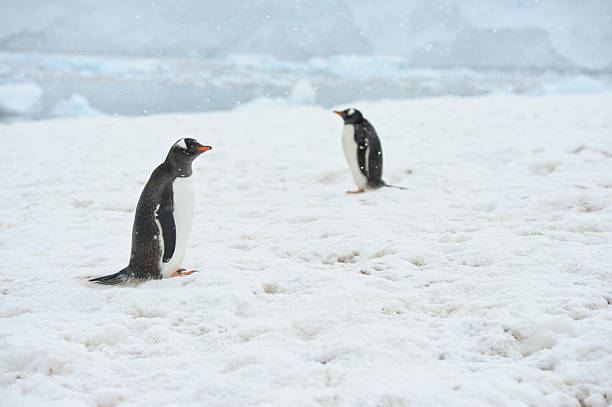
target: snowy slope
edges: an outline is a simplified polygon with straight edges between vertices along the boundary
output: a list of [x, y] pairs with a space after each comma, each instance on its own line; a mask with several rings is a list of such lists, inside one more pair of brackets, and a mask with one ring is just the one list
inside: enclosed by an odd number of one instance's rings
[[[612, 246], [612, 94], [583, 96], [449, 98], [355, 103], [375, 125], [383, 142], [386, 182], [407, 186], [408, 191], [382, 190], [351, 197], [343, 192], [353, 186], [340, 147], [341, 123], [329, 110], [316, 107], [248, 107], [233, 112], [129, 118], [72, 119], [0, 125], [0, 171], [4, 176], [0, 220], [0, 398], [6, 406], [148, 406], [155, 405], [258, 406], [607, 406], [612, 398]], [[148, 282], [136, 288], [91, 286], [80, 278], [114, 272], [127, 263], [135, 202], [152, 169], [162, 160], [172, 142], [187, 135], [215, 147], [196, 162], [196, 217], [185, 265], [202, 271], [189, 277]]]

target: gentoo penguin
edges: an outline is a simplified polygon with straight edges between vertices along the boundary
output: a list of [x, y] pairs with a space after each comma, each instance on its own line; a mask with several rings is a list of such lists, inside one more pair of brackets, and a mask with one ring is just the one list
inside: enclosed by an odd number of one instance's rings
[[91, 279], [92, 282], [109, 285], [127, 282], [166, 278], [191, 274], [180, 267], [186, 251], [192, 226], [194, 206], [194, 191], [192, 181], [192, 162], [202, 153], [213, 148], [209, 146], [203, 146], [193, 138], [185, 138], [176, 142], [171, 148], [164, 162], [155, 169], [143, 190], [137, 205], [132, 234], [132, 245], [129, 265], [117, 273], [102, 277]]
[[364, 118], [361, 112], [352, 108], [341, 111], [333, 111], [344, 119], [344, 124], [342, 138], [342, 144], [345, 156], [352, 173], [354, 181], [359, 189], [355, 191], [347, 191], [347, 193], [362, 193], [367, 188], [377, 188], [385, 186], [403, 189], [406, 188], [389, 185], [382, 180], [383, 160], [381, 144], [376, 132], [372, 124], [368, 120]]

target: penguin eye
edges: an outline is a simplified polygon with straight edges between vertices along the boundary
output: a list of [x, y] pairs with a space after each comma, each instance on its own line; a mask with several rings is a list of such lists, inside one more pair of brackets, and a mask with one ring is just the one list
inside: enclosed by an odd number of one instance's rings
[[349, 116], [353, 115], [354, 111], [355, 110], [351, 108], [351, 110], [350, 108], [347, 112], [348, 117]]

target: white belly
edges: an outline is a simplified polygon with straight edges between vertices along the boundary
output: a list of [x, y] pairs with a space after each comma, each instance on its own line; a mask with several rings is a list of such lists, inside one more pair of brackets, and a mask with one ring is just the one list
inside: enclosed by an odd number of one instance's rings
[[180, 178], [179, 176], [173, 183], [174, 218], [176, 230], [176, 242], [174, 254], [170, 260], [166, 263], [161, 263], [161, 271], [164, 278], [168, 277], [177, 270], [180, 269], [188, 246], [192, 225], [194, 208], [195, 196], [192, 177]]
[[355, 183], [360, 189], [364, 189], [367, 184], [367, 178], [362, 173], [359, 167], [357, 156], [358, 145], [354, 139], [354, 125], [348, 124], [343, 126], [342, 143], [344, 153]]

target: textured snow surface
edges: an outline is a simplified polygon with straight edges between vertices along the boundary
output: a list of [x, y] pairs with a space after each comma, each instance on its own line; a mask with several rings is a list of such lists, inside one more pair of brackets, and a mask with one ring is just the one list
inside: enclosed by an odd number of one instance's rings
[[[232, 406], [607, 406], [612, 398], [612, 94], [528, 97], [499, 96], [354, 103], [377, 128], [385, 155], [385, 181], [406, 186], [408, 191], [385, 189], [358, 195], [343, 194], [354, 187], [341, 148], [342, 121], [330, 111], [316, 107], [244, 107], [233, 112], [129, 118], [70, 119], [1, 125], [0, 173], [4, 174], [0, 215], [0, 397], [4, 406], [126, 406], [177, 405]], [[124, 267], [129, 259], [131, 230], [136, 202], [150, 173], [180, 137], [192, 137], [215, 148], [195, 161], [196, 208], [191, 243], [183, 266], [201, 271], [188, 277], [148, 282], [136, 287], [91, 286], [81, 278], [112, 273]]]

